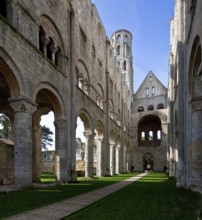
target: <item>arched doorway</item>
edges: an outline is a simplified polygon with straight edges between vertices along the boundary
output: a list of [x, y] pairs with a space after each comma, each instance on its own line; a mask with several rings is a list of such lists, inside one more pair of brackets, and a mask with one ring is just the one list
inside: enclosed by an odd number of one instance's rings
[[146, 171], [152, 171], [153, 169], [154, 162], [154, 158], [152, 154], [150, 153], [146, 153], [143, 158], [143, 170]]

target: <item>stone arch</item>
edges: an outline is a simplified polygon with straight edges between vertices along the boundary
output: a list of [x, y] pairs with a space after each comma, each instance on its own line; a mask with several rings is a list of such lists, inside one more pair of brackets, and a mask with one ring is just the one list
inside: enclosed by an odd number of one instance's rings
[[64, 69], [63, 60], [63, 54], [65, 54], [64, 44], [62, 36], [58, 28], [51, 18], [49, 16], [45, 15], [41, 15], [38, 22], [39, 24], [39, 41], [38, 46], [40, 51], [45, 55], [57, 66], [61, 69], [63, 70]]
[[202, 96], [201, 85], [202, 87], [202, 82], [200, 79], [202, 76], [202, 69], [201, 50], [201, 41], [199, 36], [196, 36], [194, 41], [193, 44], [190, 57], [189, 66], [189, 74], [188, 79], [189, 87], [189, 91], [192, 97]]
[[0, 70], [8, 84], [8, 85], [10, 92], [10, 96], [12, 97], [16, 97], [24, 93], [25, 91], [25, 84], [23, 81], [22, 75], [21, 75], [20, 71], [17, 66], [9, 55], [0, 47]]
[[37, 109], [34, 113], [32, 119], [32, 140], [33, 144], [32, 151], [32, 178], [33, 182], [40, 182], [41, 164], [41, 128], [40, 124], [41, 116], [49, 113], [49, 112], [53, 111], [55, 120], [54, 124], [55, 126], [55, 134], [56, 138], [55, 145], [55, 159], [54, 164], [55, 170], [54, 170], [56, 177], [59, 182], [67, 181], [67, 176], [62, 171], [64, 168], [62, 164], [64, 159], [65, 153], [63, 152], [64, 156], [60, 155], [60, 148], [63, 148], [65, 134], [64, 133], [66, 124], [64, 118], [64, 104], [60, 96], [54, 88], [50, 85], [46, 83], [41, 83], [36, 86], [34, 95], [34, 99], [37, 104]]
[[84, 124], [85, 131], [86, 130], [92, 130], [92, 120], [90, 115], [86, 109], [80, 109], [77, 114], [77, 117], [80, 117], [82, 121]]
[[[41, 27], [42, 27], [44, 32], [45, 32], [46, 36], [46, 38], [50, 38], [54, 39], [55, 44], [61, 48], [61, 49], [65, 48], [64, 46], [64, 42], [61, 34], [56, 24], [55, 23], [48, 15], [42, 14], [40, 17], [38, 23], [40, 28]], [[63, 51], [62, 51], [63, 53], [65, 52]]]
[[56, 117], [56, 119], [61, 118], [63, 118], [64, 114], [64, 102], [60, 94], [58, 94], [57, 89], [50, 85], [50, 84], [43, 82], [42, 82], [37, 85], [34, 93], [33, 98], [36, 102], [38, 105], [38, 109], [42, 107], [44, 107], [48, 108], [54, 112]]
[[157, 105], [157, 109], [164, 109], [164, 104], [162, 103], [160, 103]]
[[[138, 125], [138, 146], [152, 146], [157, 147], [155, 146], [160, 146], [161, 142], [161, 138], [159, 139], [158, 137], [160, 136], [161, 137], [162, 128], [161, 127], [161, 121], [159, 117], [155, 115], [147, 115], [143, 117], [142, 117], [139, 122]], [[159, 133], [160, 130], [160, 135]]]
[[202, 129], [202, 103], [201, 99], [202, 95], [202, 67], [201, 46], [201, 40], [199, 36], [196, 36], [194, 40], [190, 57], [189, 70], [189, 74], [188, 78], [189, 84], [189, 89], [191, 97], [191, 111], [192, 109], [191, 116], [191, 133], [192, 137], [191, 142], [191, 149], [192, 155], [191, 153], [192, 169], [192, 188], [196, 188], [201, 185], [202, 177], [201, 178], [202, 162], [202, 149], [201, 147], [202, 137], [201, 133]]

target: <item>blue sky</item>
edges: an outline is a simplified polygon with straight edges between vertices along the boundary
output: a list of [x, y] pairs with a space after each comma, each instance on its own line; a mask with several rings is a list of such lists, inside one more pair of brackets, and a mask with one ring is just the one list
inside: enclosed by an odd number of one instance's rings
[[133, 57], [134, 79], [134, 91], [136, 91], [144, 79], [147, 74], [151, 69], [154, 73], [167, 88], [168, 80], [168, 68], [169, 46], [169, 24], [171, 19], [173, 15], [174, 7], [174, 0], [91, 0], [96, 6], [99, 13], [104, 26], [108, 37], [112, 37], [111, 36], [113, 32], [119, 29], [126, 29], [130, 31], [133, 35]]

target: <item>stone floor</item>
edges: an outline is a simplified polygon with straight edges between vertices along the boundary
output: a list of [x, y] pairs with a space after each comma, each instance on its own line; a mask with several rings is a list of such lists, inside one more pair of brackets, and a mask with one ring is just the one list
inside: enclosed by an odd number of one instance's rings
[[46, 206], [22, 213], [12, 217], [6, 219], [11, 220], [59, 220], [72, 214], [98, 201], [111, 194], [132, 183], [136, 181], [146, 175], [148, 174], [146, 173], [142, 173], [137, 176], [127, 179], [124, 181], [113, 184], [90, 192], [73, 197], [63, 201], [59, 202]]

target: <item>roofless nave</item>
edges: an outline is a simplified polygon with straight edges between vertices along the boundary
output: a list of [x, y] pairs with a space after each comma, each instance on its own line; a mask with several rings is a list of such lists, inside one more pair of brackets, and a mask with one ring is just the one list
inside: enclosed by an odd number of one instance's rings
[[1, 36], [0, 43], [0, 112], [9, 117], [12, 128], [10, 138], [14, 143], [14, 149], [13, 154], [1, 154], [1, 161], [6, 161], [8, 170], [0, 164], [0, 181], [7, 177], [18, 188], [31, 186], [33, 181], [38, 181], [40, 176], [41, 152], [40, 138], [41, 134], [40, 122], [41, 116], [53, 110], [56, 139], [55, 162], [55, 173], [59, 182], [76, 181], [76, 144], [75, 135], [77, 118], [80, 117], [84, 124], [86, 141], [85, 150], [85, 177], [111, 175], [132, 170], [143, 171], [147, 169], [162, 171], [167, 167], [169, 175], [177, 178], [177, 186], [201, 190], [202, 150], [200, 145], [202, 137], [202, 116], [201, 45], [201, 15], [202, 5], [201, 1], [181, 0], [176, 0], [174, 17], [171, 22], [171, 46], [168, 94], [166, 89], [150, 71], [136, 94], [133, 94], [132, 35], [128, 30], [119, 30], [114, 33], [110, 40], [106, 38], [106, 34], [98, 13], [95, 7], [89, 0], [67, 1], [44, 0], [43, 2], [17, 0], [1, 1], [0, 32]]

